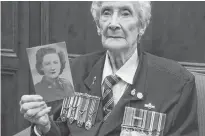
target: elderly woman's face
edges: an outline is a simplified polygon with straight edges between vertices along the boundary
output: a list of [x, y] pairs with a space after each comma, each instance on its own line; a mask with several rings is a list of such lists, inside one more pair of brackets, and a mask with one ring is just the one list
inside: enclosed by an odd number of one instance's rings
[[44, 75], [49, 78], [57, 78], [60, 73], [61, 65], [61, 64], [58, 54], [54, 53], [50, 53], [52, 54], [47, 54], [43, 57], [42, 68], [43, 72], [44, 70]]
[[134, 46], [137, 46], [137, 40], [139, 29], [137, 12], [134, 7], [134, 4], [131, 2], [125, 2], [122, 1], [118, 2], [104, 2], [102, 3], [102, 7], [100, 13], [99, 25], [101, 32], [102, 39], [102, 43], [104, 47], [110, 49], [110, 50], [121, 51], [129, 49], [133, 49]]

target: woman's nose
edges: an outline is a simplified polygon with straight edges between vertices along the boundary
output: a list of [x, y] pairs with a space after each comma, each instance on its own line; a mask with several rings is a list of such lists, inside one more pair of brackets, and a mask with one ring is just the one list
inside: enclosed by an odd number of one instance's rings
[[51, 65], [51, 70], [55, 70], [55, 66], [53, 65]]
[[119, 22], [118, 19], [119, 21], [117, 13], [114, 13], [111, 19], [110, 23], [108, 27], [109, 27], [109, 29], [115, 30], [120, 28]]

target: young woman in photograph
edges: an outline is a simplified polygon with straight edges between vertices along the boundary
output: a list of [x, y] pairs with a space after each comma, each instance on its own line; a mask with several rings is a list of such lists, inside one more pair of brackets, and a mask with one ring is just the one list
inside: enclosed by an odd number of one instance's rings
[[66, 96], [71, 96], [74, 91], [72, 84], [66, 79], [61, 77], [60, 76], [65, 68], [65, 66], [66, 62], [64, 53], [62, 51], [58, 51], [54, 48], [49, 47], [45, 47], [39, 49], [36, 54], [36, 68], [37, 72], [41, 75], [43, 75], [42, 80], [36, 84], [35, 83], [35, 87], [36, 93], [41, 95], [42, 97], [43, 95], [44, 100], [48, 101], [52, 101], [61, 99], [65, 97]]

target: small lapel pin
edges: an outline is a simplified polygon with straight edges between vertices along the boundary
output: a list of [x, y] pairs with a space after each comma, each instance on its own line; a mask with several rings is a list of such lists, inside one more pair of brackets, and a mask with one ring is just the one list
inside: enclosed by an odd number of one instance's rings
[[91, 83], [90, 87], [95, 84], [96, 80], [96, 75], [93, 79], [92, 84]]
[[139, 93], [138, 91], [137, 96], [138, 99], [142, 99], [143, 97], [143, 95], [140, 91]]
[[149, 109], [154, 109], [156, 107], [150, 103], [148, 104], [146, 104], [143, 106]]
[[134, 88], [131, 92], [131, 95], [134, 96], [135, 96], [136, 92], [136, 90]]
[[92, 85], [93, 84], [95, 84], [96, 79], [96, 75], [93, 79]]

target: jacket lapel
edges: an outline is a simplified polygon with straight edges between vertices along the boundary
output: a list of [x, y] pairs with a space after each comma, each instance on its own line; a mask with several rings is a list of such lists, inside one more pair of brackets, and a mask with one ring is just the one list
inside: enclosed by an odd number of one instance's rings
[[[84, 93], [86, 93], [90, 95], [97, 96], [101, 98], [102, 97], [101, 88], [101, 83], [103, 67], [104, 65], [105, 55], [103, 55], [96, 63], [93, 67], [89, 73], [89, 74], [85, 79], [83, 83], [82, 82], [81, 87], [79, 91], [79, 92]], [[90, 130], [86, 130], [84, 127], [80, 128], [76, 125], [76, 122], [74, 122], [75, 124], [67, 124], [72, 135], [75, 136], [82, 136], [82, 134], [85, 136], [95, 136], [98, 132], [100, 125], [101, 127], [103, 117], [102, 112], [102, 106], [101, 101], [98, 108], [97, 116], [96, 117], [94, 126], [92, 126]]]
[[101, 83], [103, 68], [104, 67], [105, 55], [101, 57], [93, 67], [91, 71], [87, 77], [86, 79], [85, 77], [84, 83], [87, 88], [88, 92], [88, 94], [101, 97], [102, 96], [101, 87]]
[[95, 96], [101, 97], [100, 98], [100, 103], [98, 108], [98, 112], [96, 117], [97, 121], [98, 119], [101, 123], [103, 119], [102, 102], [101, 103], [102, 99], [102, 95], [101, 86], [102, 75], [104, 64], [106, 54], [105, 56], [104, 54], [104, 56], [100, 58], [100, 59], [93, 68], [89, 75], [84, 81], [85, 85], [87, 86], [89, 91], [88, 94]]
[[[138, 103], [140, 104], [144, 99], [146, 95], [146, 86], [147, 66], [147, 62], [145, 56], [142, 54], [141, 53], [139, 64], [134, 77], [134, 81], [133, 85], [130, 85], [127, 89], [114, 108], [112, 112], [105, 122], [103, 124], [101, 129], [100, 130], [99, 134], [100, 136], [105, 135], [112, 131], [116, 128], [120, 126], [123, 120], [123, 118], [125, 106], [129, 106], [129, 104], [131, 101], [136, 103], [137, 105]], [[143, 96], [142, 98], [138, 97], [140, 92]], [[130, 93], [134, 90], [135, 92], [135, 94], [134, 95]]]

